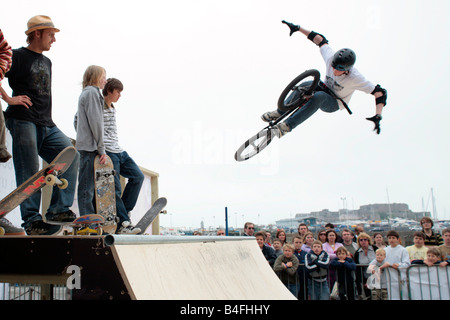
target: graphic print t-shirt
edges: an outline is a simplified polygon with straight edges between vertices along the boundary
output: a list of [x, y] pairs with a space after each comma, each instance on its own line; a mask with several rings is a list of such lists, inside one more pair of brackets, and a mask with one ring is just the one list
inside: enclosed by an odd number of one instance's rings
[[[325, 79], [322, 80], [339, 98], [343, 99], [346, 104], [348, 105], [355, 90], [359, 90], [369, 94], [375, 89], [375, 85], [369, 81], [354, 67], [353, 67], [348, 75], [336, 76], [334, 75], [334, 71], [331, 64], [335, 51], [328, 45], [324, 45], [319, 49], [326, 65], [326, 74]], [[338, 100], [340, 109], [344, 109], [342, 102]]]
[[51, 71], [52, 65], [50, 59], [41, 54], [37, 53], [26, 48], [13, 49], [12, 65], [11, 70], [4, 75], [8, 78], [9, 85], [12, 89], [12, 96], [27, 95], [31, 100], [33, 105], [28, 108], [21, 106], [9, 106], [5, 112], [5, 117], [8, 118], [30, 121], [39, 125], [48, 126], [54, 126], [52, 119]]

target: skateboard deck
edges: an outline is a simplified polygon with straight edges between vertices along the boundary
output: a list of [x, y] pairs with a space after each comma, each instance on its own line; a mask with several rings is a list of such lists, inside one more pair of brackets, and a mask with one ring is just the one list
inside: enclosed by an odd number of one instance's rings
[[136, 225], [135, 227], [141, 229], [141, 232], [138, 234], [143, 234], [153, 221], [156, 217], [158, 214], [162, 213], [166, 214], [167, 212], [166, 211], [162, 211], [163, 209], [167, 204], [167, 199], [163, 197], [158, 199], [157, 199], [153, 205], [145, 214], [141, 219]]
[[117, 225], [116, 218], [115, 184], [114, 179], [115, 172], [113, 164], [110, 158], [107, 155], [107, 160], [105, 164], [101, 164], [99, 160], [100, 156], [96, 156], [94, 163], [94, 173], [96, 213], [104, 218], [104, 222], [102, 227], [105, 232], [112, 234], [116, 232]]
[[72, 163], [76, 155], [76, 149], [73, 147], [67, 147], [59, 153], [49, 165], [37, 172], [3, 199], [0, 202], [0, 218], [4, 216], [21, 204], [24, 201], [46, 185], [50, 185], [54, 186], [55, 184], [62, 189], [66, 188], [68, 184], [67, 180], [57, 178], [67, 170]]
[[73, 235], [99, 235], [103, 234], [102, 225], [105, 221], [102, 215], [94, 214], [90, 214], [88, 215], [84, 215], [79, 217], [69, 224], [67, 224], [73, 228]]

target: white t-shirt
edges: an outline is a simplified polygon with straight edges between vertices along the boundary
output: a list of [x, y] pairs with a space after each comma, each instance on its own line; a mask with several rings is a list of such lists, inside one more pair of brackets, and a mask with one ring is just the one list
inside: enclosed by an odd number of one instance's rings
[[[334, 71], [331, 65], [335, 51], [328, 45], [326, 44], [320, 47], [320, 51], [326, 64], [326, 75], [323, 81], [329, 89], [330, 89], [348, 105], [355, 90], [359, 90], [369, 94], [372, 93], [376, 86], [365, 78], [354, 66], [347, 75], [337, 76], [334, 75]], [[338, 100], [339, 108], [344, 109], [342, 102]]]

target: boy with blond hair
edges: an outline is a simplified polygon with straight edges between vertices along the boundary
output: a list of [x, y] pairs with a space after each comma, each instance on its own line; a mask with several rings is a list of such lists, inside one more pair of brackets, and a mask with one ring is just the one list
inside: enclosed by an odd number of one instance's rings
[[79, 97], [77, 113], [75, 117], [75, 128], [77, 132], [76, 147], [80, 154], [80, 163], [78, 183], [78, 201], [79, 211], [81, 215], [93, 214], [97, 213], [94, 207], [95, 192], [94, 177], [94, 163], [96, 155], [100, 155], [100, 163], [104, 164], [107, 161], [104, 143], [104, 130], [103, 109], [104, 99], [101, 92], [106, 83], [106, 72], [104, 68], [94, 65], [90, 65], [85, 71], [83, 76], [82, 91]]
[[385, 250], [381, 248], [376, 250], [376, 258], [370, 262], [369, 266], [367, 269], [367, 273], [371, 274], [367, 282], [368, 285], [371, 290], [371, 300], [388, 300], [387, 284], [386, 277], [383, 273], [383, 269], [384, 269], [390, 266], [386, 261], [386, 254]]
[[294, 246], [290, 244], [285, 244], [283, 247], [283, 254], [279, 256], [276, 260], [274, 264], [273, 270], [277, 273], [280, 279], [285, 285], [293, 295], [297, 297], [297, 279], [296, 277], [297, 269], [299, 266], [299, 261], [294, 254]]

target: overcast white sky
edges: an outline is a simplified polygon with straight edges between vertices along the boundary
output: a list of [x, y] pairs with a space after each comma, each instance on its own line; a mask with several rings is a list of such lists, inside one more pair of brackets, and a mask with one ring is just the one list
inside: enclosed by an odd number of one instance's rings
[[[438, 217], [450, 220], [449, 149], [450, 133], [448, 122], [450, 118], [447, 77], [449, 73], [449, 22], [450, 2], [446, 0], [420, 1], [329, 1], [246, 0], [100, 1], [21, 1], [3, 2], [0, 27], [13, 48], [24, 46], [27, 19], [37, 14], [49, 15], [61, 31], [47, 56], [53, 61], [53, 119], [68, 136], [75, 137], [72, 121], [76, 110], [83, 72], [91, 64], [102, 65], [107, 71], [107, 76], [119, 78], [126, 86], [117, 105], [120, 143], [139, 164], [160, 174], [160, 195], [168, 198], [170, 215], [161, 217], [161, 224], [198, 227], [203, 218], [206, 226], [224, 224], [224, 207], [228, 207], [231, 227], [246, 221], [269, 223], [301, 213], [326, 209], [358, 209], [360, 205], [391, 202], [407, 203], [413, 211], [431, 210], [430, 188], [434, 188]], [[381, 136], [372, 132], [373, 125], [363, 118], [375, 115], [373, 96], [356, 91], [350, 104], [351, 116], [344, 111], [328, 114], [319, 112], [287, 136], [273, 142], [263, 153], [244, 163], [234, 162], [234, 154], [239, 145], [266, 125], [259, 118], [263, 112], [274, 109], [278, 96], [290, 80], [306, 69], [315, 68], [324, 74], [324, 64], [317, 47], [299, 33], [289, 37], [288, 28], [280, 22], [285, 19], [326, 35], [334, 50], [348, 46], [357, 52], [356, 67], [372, 82], [380, 84], [389, 91], [388, 103], [383, 115]], [[3, 87], [9, 90], [6, 80]]]

